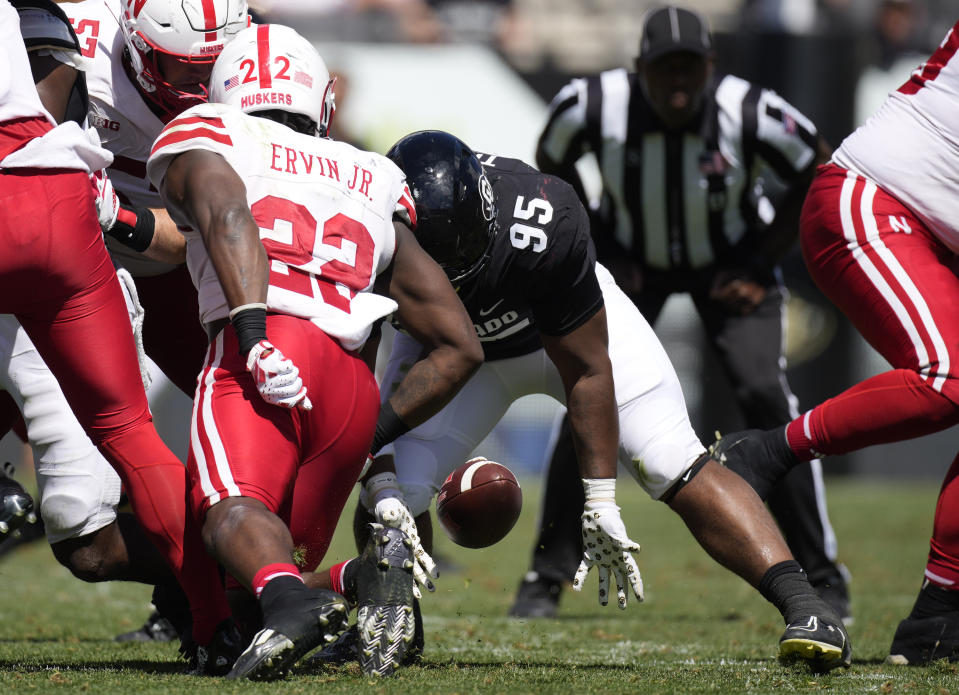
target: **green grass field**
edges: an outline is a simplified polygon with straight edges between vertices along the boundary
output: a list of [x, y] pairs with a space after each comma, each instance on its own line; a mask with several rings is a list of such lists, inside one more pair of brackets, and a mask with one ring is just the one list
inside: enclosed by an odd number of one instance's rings
[[[597, 605], [595, 575], [591, 577], [583, 594], [564, 593], [559, 620], [524, 621], [505, 617], [517, 584], [526, 567], [536, 514], [539, 484], [527, 480], [524, 515], [509, 537], [493, 548], [469, 552], [441, 538], [436, 553], [453, 566], [424, 603], [427, 649], [423, 665], [402, 670], [392, 680], [367, 679], [353, 665], [314, 673], [299, 671], [281, 683], [263, 684], [184, 676], [173, 644], [116, 644], [111, 637], [139, 625], [148, 613], [149, 588], [130, 584], [84, 585], [59, 566], [43, 542], [24, 547], [0, 559], [0, 693], [196, 693], [537, 693], [782, 693], [786, 692], [877, 693], [959, 693], [959, 668], [944, 662], [926, 668], [890, 667], [883, 663], [898, 621], [908, 613], [921, 580], [936, 495], [935, 484], [874, 483], [838, 479], [829, 483], [829, 502], [843, 560], [852, 571], [854, 664], [850, 670], [815, 676], [804, 668], [781, 666], [774, 657], [782, 626], [778, 612], [742, 581], [715, 565], [695, 544], [680, 521], [665, 506], [649, 501], [632, 482], [622, 484], [619, 496], [628, 530], [644, 548], [638, 557], [646, 588], [646, 603], [632, 603], [625, 611]], [[352, 555], [343, 524], [327, 560]]]

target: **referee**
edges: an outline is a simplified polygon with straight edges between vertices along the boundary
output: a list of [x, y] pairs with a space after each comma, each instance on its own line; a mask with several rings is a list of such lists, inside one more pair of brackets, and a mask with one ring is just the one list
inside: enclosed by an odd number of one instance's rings
[[[776, 264], [796, 238], [800, 208], [817, 165], [828, 161], [830, 151], [812, 123], [775, 93], [733, 76], [714, 75], [710, 35], [704, 18], [689, 10], [670, 5], [652, 12], [645, 21], [635, 73], [621, 68], [570, 81], [555, 97], [537, 149], [537, 167], [570, 181], [586, 205], [588, 197], [574, 164], [589, 151], [595, 156], [601, 173], [602, 195], [590, 214], [598, 258], [652, 325], [671, 293], [688, 292], [733, 386], [735, 397], [749, 428], [771, 429], [798, 417], [798, 404], [785, 379], [782, 349], [785, 290]], [[550, 465], [532, 569], [525, 577], [509, 614], [519, 617], [549, 617], [555, 614], [562, 583], [570, 581], [582, 555], [578, 510], [583, 504], [569, 424], [563, 421]], [[836, 562], [836, 541], [827, 516], [820, 461], [796, 468], [768, 500], [790, 546], [814, 586], [847, 622], [851, 618], [844, 567]], [[763, 194], [763, 181], [778, 181], [776, 209]]]

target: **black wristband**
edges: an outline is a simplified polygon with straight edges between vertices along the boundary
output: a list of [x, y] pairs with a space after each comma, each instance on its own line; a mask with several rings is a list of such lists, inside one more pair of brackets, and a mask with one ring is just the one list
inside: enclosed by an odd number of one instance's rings
[[149, 208], [143, 207], [129, 207], [121, 205], [116, 221], [107, 234], [129, 247], [138, 252], [143, 252], [150, 246], [155, 234], [155, 216]]
[[267, 339], [266, 330], [266, 308], [248, 308], [237, 313], [232, 317], [231, 322], [237, 337], [241, 357], [246, 358], [250, 350], [259, 342]]
[[376, 454], [380, 448], [393, 441], [403, 434], [412, 429], [402, 421], [396, 413], [388, 400], [382, 403], [375, 429], [375, 433], [371, 447], [371, 454]]

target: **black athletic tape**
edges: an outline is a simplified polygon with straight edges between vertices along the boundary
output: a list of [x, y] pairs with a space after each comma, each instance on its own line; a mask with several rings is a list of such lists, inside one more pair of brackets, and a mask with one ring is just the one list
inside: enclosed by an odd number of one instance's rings
[[239, 354], [245, 359], [253, 347], [262, 340], [267, 340], [266, 329], [266, 309], [260, 308], [250, 308], [239, 312], [232, 317], [231, 323], [237, 336], [239, 347]]
[[149, 208], [141, 207], [129, 207], [121, 205], [116, 222], [107, 234], [129, 247], [138, 252], [142, 252], [149, 248], [155, 234], [155, 216]]
[[411, 429], [410, 427], [403, 422], [395, 412], [395, 411], [387, 399], [381, 406], [371, 447], [371, 455], [375, 455], [382, 447], [398, 438], [400, 436]]
[[709, 453], [705, 453], [699, 457], [681, 477], [664, 495], [660, 497], [660, 501], [669, 504], [678, 492], [684, 487], [690, 483], [701, 470], [710, 459]]

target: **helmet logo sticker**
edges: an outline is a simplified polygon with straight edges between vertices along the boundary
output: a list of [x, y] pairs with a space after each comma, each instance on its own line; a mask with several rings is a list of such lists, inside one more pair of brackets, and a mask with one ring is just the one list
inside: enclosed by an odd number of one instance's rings
[[303, 71], [297, 70], [294, 74], [293, 81], [303, 85], [309, 89], [312, 89], [313, 85], [313, 78], [309, 75]]
[[485, 175], [481, 175], [478, 184], [482, 202], [482, 212], [485, 220], [492, 221], [495, 215], [495, 205], [493, 193], [491, 185]]

